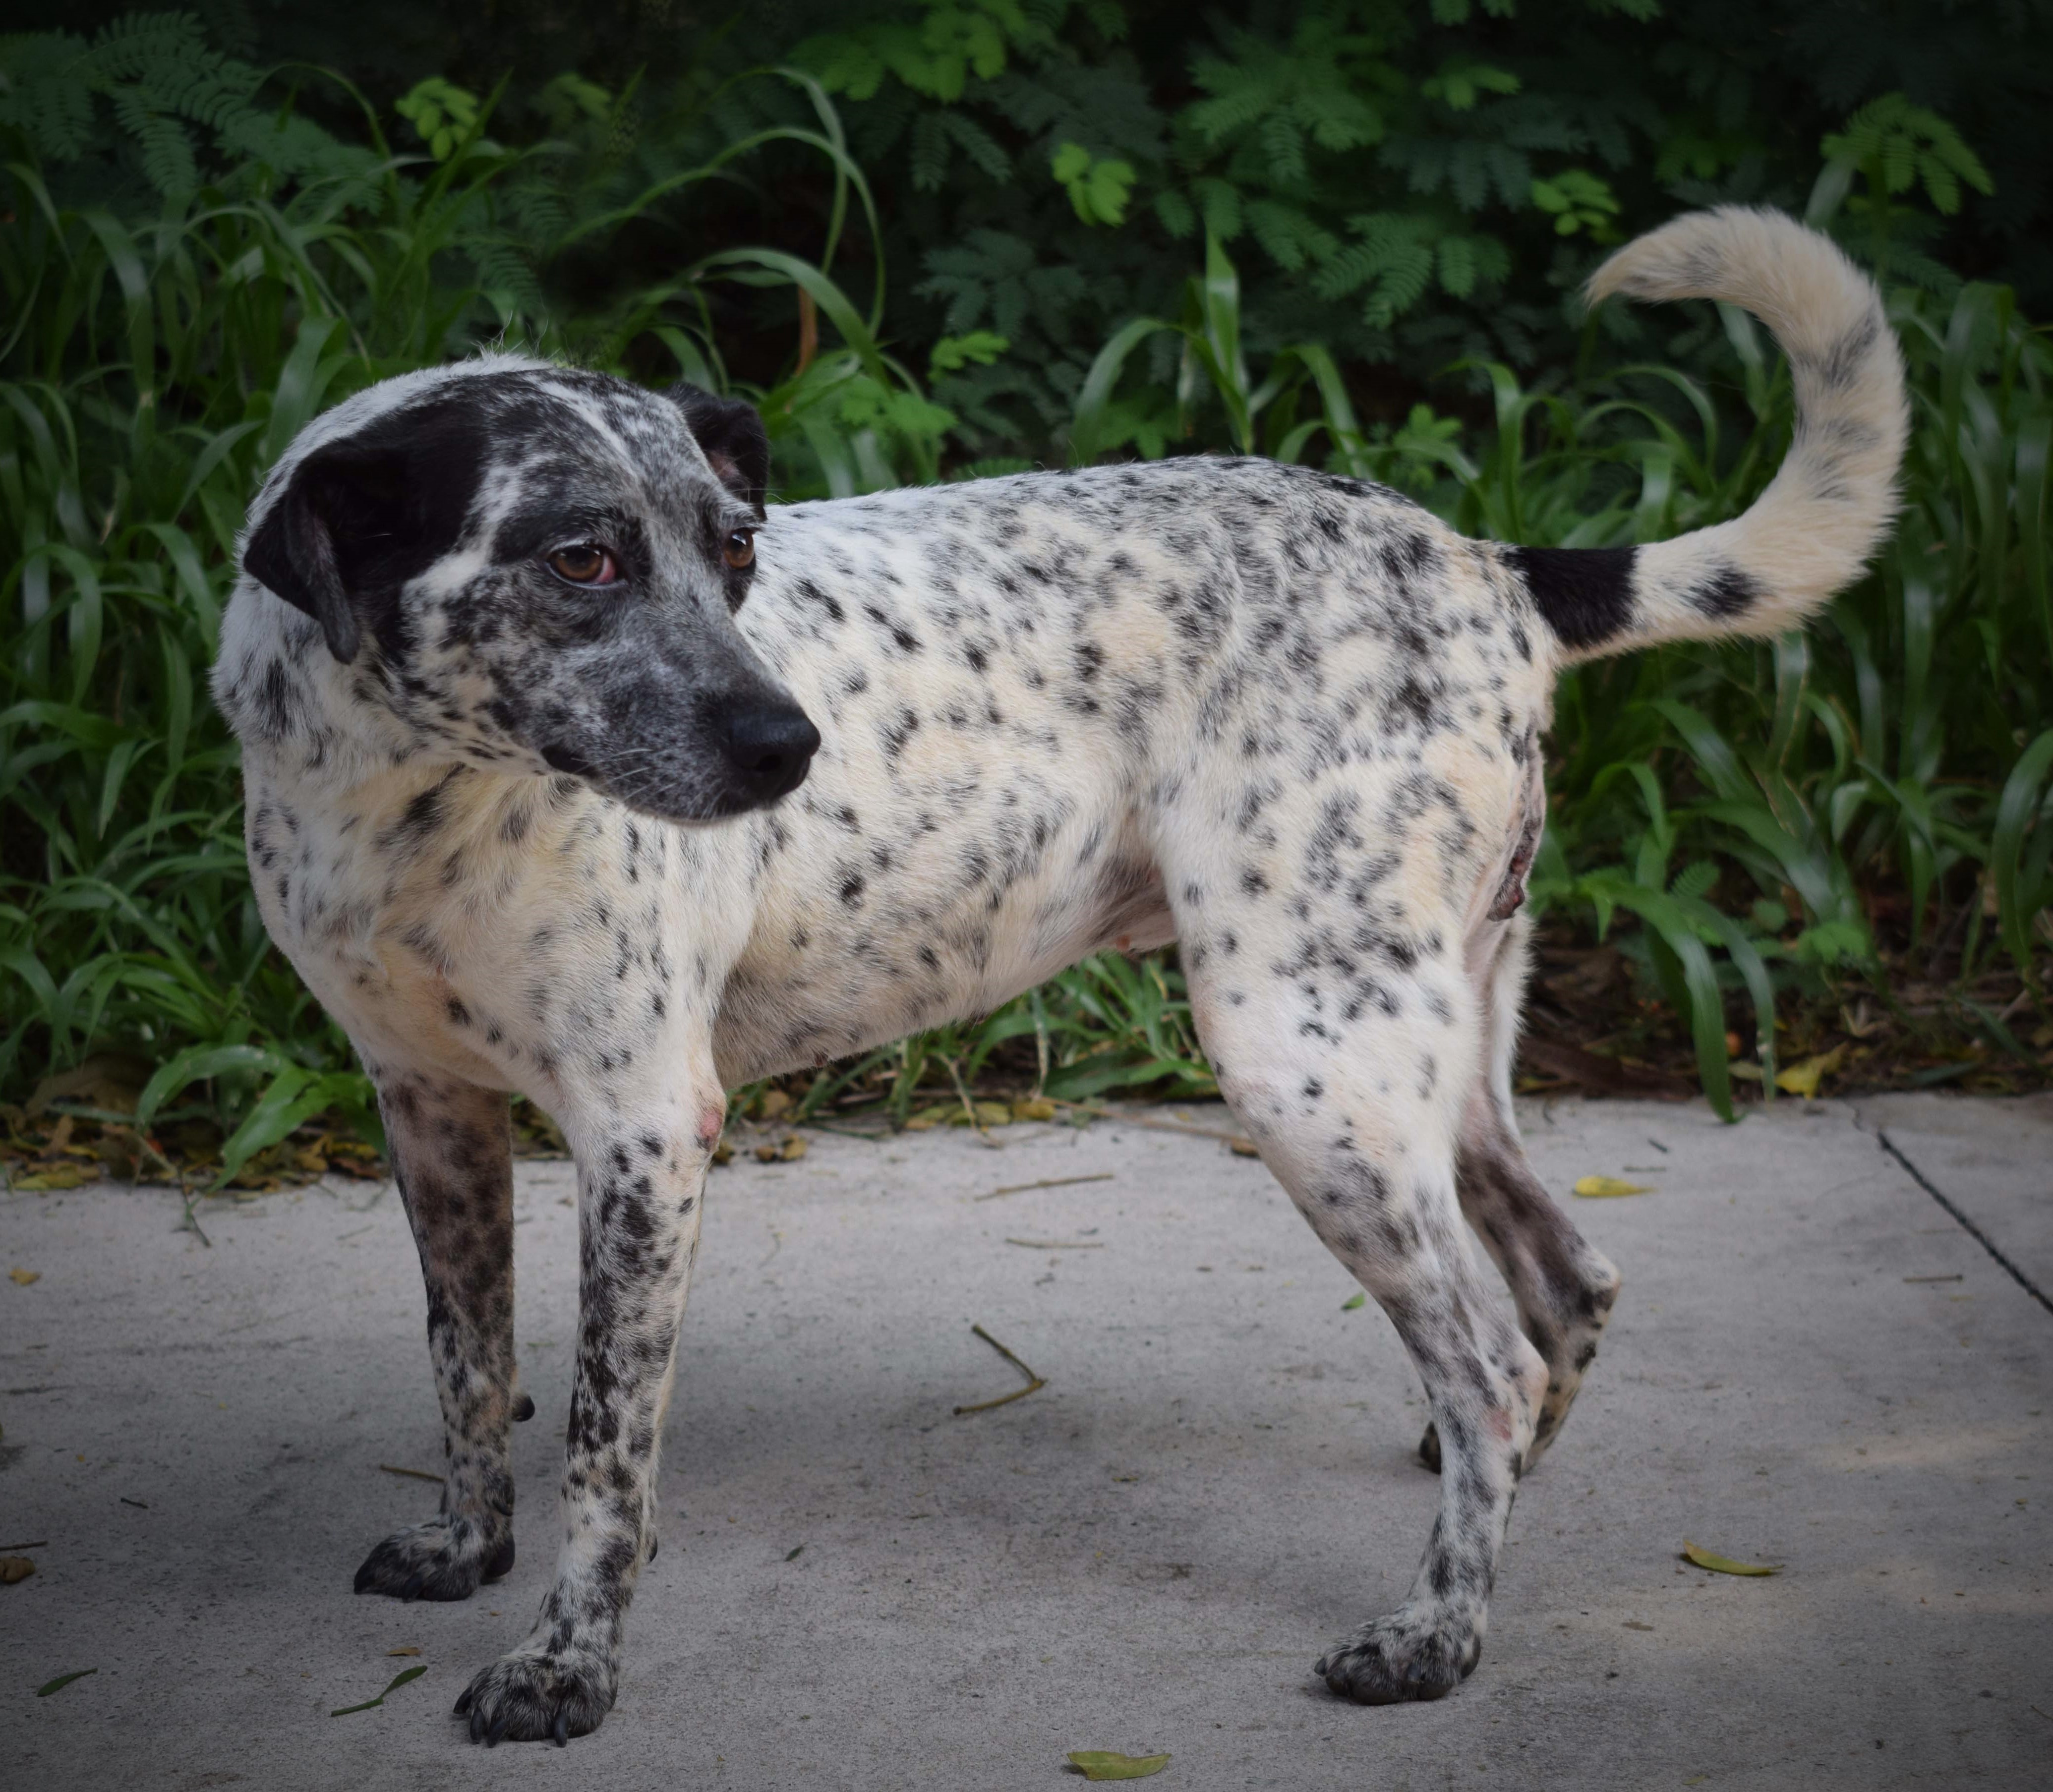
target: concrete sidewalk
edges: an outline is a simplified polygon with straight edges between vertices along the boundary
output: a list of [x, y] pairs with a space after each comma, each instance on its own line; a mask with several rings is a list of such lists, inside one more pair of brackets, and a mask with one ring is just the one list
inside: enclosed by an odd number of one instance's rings
[[[1557, 1192], [1590, 1172], [1655, 1185], [1644, 1196], [1568, 1203], [1627, 1278], [1619, 1314], [1565, 1436], [1520, 1495], [1481, 1668], [1441, 1704], [1366, 1711], [1333, 1701], [1309, 1671], [1325, 1642], [1402, 1598], [1432, 1519], [1437, 1484], [1412, 1458], [1426, 1412], [1399, 1348], [1260, 1167], [1208, 1142], [1113, 1123], [866, 1142], [815, 1133], [803, 1162], [716, 1172], [665, 1459], [661, 1555], [641, 1582], [619, 1704], [600, 1733], [571, 1747], [472, 1748], [448, 1710], [473, 1672], [524, 1634], [548, 1576], [574, 1316], [575, 1226], [567, 1165], [526, 1166], [519, 1176], [521, 1372], [540, 1414], [516, 1433], [521, 1559], [510, 1577], [457, 1606], [353, 1598], [349, 1578], [373, 1542], [433, 1510], [434, 1488], [379, 1468], [438, 1466], [418, 1272], [396, 1195], [363, 1184], [206, 1207], [203, 1246], [163, 1190], [0, 1196], [0, 1266], [40, 1272], [28, 1286], [0, 1280], [0, 1546], [33, 1543], [34, 1575], [0, 1592], [5, 1783], [25, 1788], [639, 1787], [1058, 1789], [1070, 1749], [1172, 1752], [1162, 1789], [2047, 1786], [2053, 1779], [2053, 1317], [1915, 1178], [1921, 1174], [2039, 1287], [2053, 1292], [2053, 1104], [1921, 1098], [1778, 1108], [1725, 1128], [1700, 1107], [1563, 1102], [1525, 1115], [1534, 1160]], [[975, 1321], [1049, 1379], [1028, 1399], [959, 1419], [950, 1410], [1017, 1385]], [[1678, 1560], [1682, 1540], [1785, 1569], [1770, 1579], [1708, 1576]], [[417, 1659], [428, 1672], [377, 1709], [332, 1719]], [[977, 1201], [1000, 1186], [1098, 1174], [1112, 1178]], [[39, 1700], [38, 1684], [85, 1668], [97, 1672]]]

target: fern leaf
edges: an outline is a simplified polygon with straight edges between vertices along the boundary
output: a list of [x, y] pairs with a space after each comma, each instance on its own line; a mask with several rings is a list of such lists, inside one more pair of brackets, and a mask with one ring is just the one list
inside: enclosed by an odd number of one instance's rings
[[70, 162], [84, 152], [92, 138], [92, 108], [88, 48], [83, 41], [63, 33], [50, 33], [0, 38], [0, 123], [21, 131], [43, 160]]
[[1293, 120], [1283, 112], [1270, 112], [1262, 120], [1258, 132], [1267, 160], [1270, 179], [1277, 185], [1294, 186], [1304, 182], [1309, 174], [1303, 133]]
[[1477, 261], [1470, 239], [1459, 236], [1447, 236], [1437, 245], [1437, 271], [1441, 288], [1453, 296], [1466, 299], [1474, 291], [1478, 273]]
[[135, 88], [116, 87], [111, 94], [117, 120], [136, 143], [144, 177], [159, 194], [167, 198], [190, 192], [198, 186], [197, 167], [188, 129], [181, 121], [151, 111]]
[[1215, 96], [1187, 108], [1184, 116], [1208, 143], [1215, 145], [1235, 132], [1255, 123], [1268, 108], [1274, 96], [1267, 84], [1251, 78], [1250, 72], [1236, 65], [1203, 58], [1193, 66], [1192, 76], [1196, 84]]
[[1243, 226], [1242, 198], [1237, 188], [1229, 182], [1214, 177], [1203, 177], [1192, 182], [1191, 190], [1207, 229], [1222, 241], [1232, 241], [1240, 235]]
[[88, 53], [89, 79], [101, 87], [154, 78], [176, 81], [183, 73], [206, 68], [215, 55], [208, 49], [200, 21], [194, 15], [179, 14], [131, 14], [112, 22], [96, 33]]
[[1002, 183], [1010, 179], [1012, 172], [1011, 160], [1006, 151], [980, 126], [962, 112], [952, 111], [942, 115], [947, 132], [973, 165], [992, 181]]
[[1156, 194], [1153, 203], [1158, 217], [1168, 236], [1179, 241], [1189, 238], [1196, 231], [1196, 214], [1187, 197], [1174, 189], [1165, 189]]
[[911, 178], [916, 191], [930, 192], [937, 190], [945, 183], [950, 161], [949, 138], [944, 123], [946, 114], [929, 110], [923, 112], [914, 120], [909, 149]]
[[1340, 251], [1337, 241], [1298, 208], [1270, 200], [1250, 202], [1246, 207], [1246, 220], [1251, 233], [1278, 265], [1287, 272], [1297, 273], [1308, 263], [1324, 264]]

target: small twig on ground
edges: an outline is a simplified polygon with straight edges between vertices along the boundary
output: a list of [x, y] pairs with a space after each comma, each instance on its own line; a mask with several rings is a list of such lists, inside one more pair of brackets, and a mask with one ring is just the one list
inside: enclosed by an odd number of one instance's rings
[[446, 1481], [443, 1475], [380, 1463], [377, 1465], [380, 1471], [400, 1476], [422, 1480], [441, 1485]]
[[1017, 1185], [1010, 1185], [971, 1198], [975, 1202], [983, 1202], [1030, 1190], [1067, 1186], [1114, 1179], [1114, 1173], [1105, 1172], [1070, 1177], [1045, 1178]]
[[1034, 1249], [1066, 1250], [1105, 1248], [1104, 1241], [1038, 1241], [1009, 1237], [1003, 1241], [1007, 1244]]
[[948, 1069], [964, 1109], [970, 1127], [983, 1143], [994, 1149], [1003, 1148], [999, 1141], [992, 1139], [976, 1111], [975, 1104], [968, 1093], [956, 1061], [951, 1057], [942, 1056], [941, 1061]]
[[219, 1335], [224, 1336], [236, 1335], [265, 1324], [273, 1323], [287, 1316], [264, 1316], [225, 1331]]
[[48, 1547], [47, 1539], [27, 1542], [16, 1543], [0, 1545], [0, 1553], [45, 1547]]
[[995, 1408], [1024, 1398], [1046, 1386], [1046, 1380], [1039, 1376], [1015, 1353], [975, 1323], [972, 1328], [974, 1334], [989, 1344], [1026, 1378], [1026, 1385], [996, 1398], [974, 1404], [955, 1406], [952, 1415], [960, 1417]]
[[183, 1207], [183, 1223], [179, 1229], [189, 1229], [198, 1237], [203, 1245], [210, 1249], [210, 1241], [200, 1226], [194, 1206], [185, 1169], [182, 1167], [179, 1172], [179, 1186]]
[[798, 1123], [811, 1129], [821, 1131], [842, 1136], [861, 1139], [873, 1143], [879, 1143], [889, 1135], [888, 1131], [865, 1131], [850, 1126], [840, 1125], [813, 1118]]
[[1232, 1146], [1253, 1148], [1252, 1141], [1246, 1137], [1180, 1123], [1156, 1120], [1117, 1112], [1097, 1104], [1062, 1100], [1058, 1098], [1046, 1097], [1056, 1106], [1089, 1114], [1096, 1117], [1148, 1129], [1167, 1131], [1221, 1141]]

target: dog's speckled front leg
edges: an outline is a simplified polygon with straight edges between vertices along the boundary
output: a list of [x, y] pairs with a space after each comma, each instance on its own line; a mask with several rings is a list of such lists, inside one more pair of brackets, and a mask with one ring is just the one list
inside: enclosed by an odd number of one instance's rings
[[629, 1103], [594, 1121], [565, 1120], [579, 1168], [580, 1321], [563, 1492], [563, 1538], [555, 1576], [532, 1633], [521, 1646], [477, 1674], [457, 1704], [474, 1740], [567, 1739], [596, 1729], [615, 1699], [626, 1610], [640, 1567], [654, 1554], [653, 1502], [661, 1427], [672, 1384], [674, 1352], [698, 1236], [705, 1177], [724, 1115], [716, 1087], [701, 1080], [697, 1102]]
[[426, 1286], [429, 1346], [444, 1421], [446, 1469], [442, 1511], [434, 1519], [398, 1531], [379, 1543], [356, 1572], [355, 1590], [439, 1601], [461, 1599], [510, 1570], [514, 1559], [514, 1489], [509, 1461], [510, 1423], [515, 1416], [512, 1185], [508, 1097], [464, 1082], [373, 1066], [392, 1163], [420, 1255]]

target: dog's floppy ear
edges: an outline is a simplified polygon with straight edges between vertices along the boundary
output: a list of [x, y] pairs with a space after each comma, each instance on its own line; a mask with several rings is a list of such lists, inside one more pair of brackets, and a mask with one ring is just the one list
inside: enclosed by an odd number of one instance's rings
[[387, 544], [403, 530], [407, 484], [402, 453], [344, 441], [315, 451], [296, 470], [244, 547], [243, 569], [267, 588], [318, 621], [334, 657], [346, 664], [354, 660], [361, 644], [362, 628], [351, 586], [363, 544]]
[[769, 469], [769, 446], [764, 426], [755, 410], [743, 401], [720, 397], [686, 382], [671, 388], [669, 396], [677, 404], [716, 477], [762, 518]]

